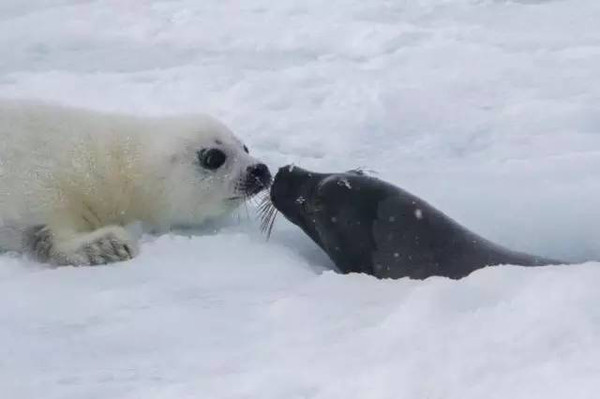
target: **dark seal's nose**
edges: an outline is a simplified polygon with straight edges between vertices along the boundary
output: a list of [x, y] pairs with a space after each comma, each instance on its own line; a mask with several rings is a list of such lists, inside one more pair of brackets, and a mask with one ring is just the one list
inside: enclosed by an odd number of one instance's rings
[[312, 203], [318, 184], [329, 175], [325, 174], [312, 172], [293, 165], [290, 165], [280, 168], [275, 177], [270, 192], [270, 197], [273, 204], [279, 211], [296, 224], [300, 223], [301, 218], [304, 218], [306, 211], [305, 203]]
[[263, 163], [259, 163], [249, 166], [247, 169], [248, 179], [251, 180], [256, 184], [257, 183], [263, 187], [261, 188], [267, 188], [271, 183], [271, 174], [267, 166]]
[[314, 205], [318, 196], [318, 187], [329, 174], [312, 172], [293, 165], [288, 165], [279, 169], [274, 178], [270, 191], [270, 198], [273, 205], [280, 213], [293, 223], [299, 226], [311, 237], [318, 243], [318, 234], [315, 228], [315, 217], [312, 213], [315, 209]]

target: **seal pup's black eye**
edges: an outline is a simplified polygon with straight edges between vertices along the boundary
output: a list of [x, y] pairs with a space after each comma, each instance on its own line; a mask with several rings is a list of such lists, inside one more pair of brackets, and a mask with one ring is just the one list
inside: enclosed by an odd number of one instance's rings
[[205, 149], [198, 151], [198, 158], [200, 165], [204, 168], [211, 170], [215, 170], [221, 167], [225, 163], [227, 156], [222, 150], [213, 148], [214, 149]]
[[243, 147], [244, 152], [248, 153], [249, 155], [249, 151], [247, 146], [245, 144]]

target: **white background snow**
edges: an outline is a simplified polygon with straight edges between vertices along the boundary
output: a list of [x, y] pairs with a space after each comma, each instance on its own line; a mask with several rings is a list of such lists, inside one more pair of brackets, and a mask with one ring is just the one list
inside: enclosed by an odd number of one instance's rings
[[327, 0], [203, 0], [139, 1], [127, 0], [2, 0], [0, 7], [0, 94], [5, 97], [35, 98], [100, 109], [155, 115], [204, 110], [226, 121], [258, 156], [275, 169], [289, 162], [326, 172], [364, 167], [422, 197], [478, 233], [510, 247], [582, 264], [532, 269], [509, 266], [481, 270], [460, 281], [444, 279], [381, 281], [365, 275], [335, 275], [326, 257], [295, 227], [280, 219], [269, 243], [258, 233], [257, 223], [243, 211], [221, 231], [191, 238], [182, 236], [146, 237], [139, 258], [125, 264], [104, 267], [48, 269], [13, 254], [0, 255], [0, 398], [103, 398], [374, 398], [596, 398], [600, 389], [600, 262], [600, 243], [600, 3], [596, 0]]

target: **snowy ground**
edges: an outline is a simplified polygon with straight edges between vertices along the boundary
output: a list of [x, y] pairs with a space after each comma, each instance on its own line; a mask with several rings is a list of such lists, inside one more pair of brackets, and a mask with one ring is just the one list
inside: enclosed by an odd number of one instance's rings
[[[576, 262], [600, 259], [600, 44], [600, 3], [596, 0], [345, 0], [167, 1], [3, 0], [0, 4], [0, 95], [38, 98], [102, 109], [155, 115], [202, 109], [225, 120], [273, 169], [289, 162], [324, 171], [365, 167], [423, 197], [470, 228], [509, 247]], [[0, 397], [9, 399], [34, 398], [374, 398], [596, 398], [600, 387], [600, 263], [537, 269], [506, 267], [482, 270], [458, 282], [445, 279], [382, 281], [363, 275], [338, 275], [328, 270], [328, 261], [296, 228], [280, 220], [269, 243], [257, 233], [257, 225], [241, 211], [242, 221], [212, 235], [191, 238], [180, 236], [147, 237], [139, 259], [110, 267], [48, 270], [12, 254], [0, 256]]]

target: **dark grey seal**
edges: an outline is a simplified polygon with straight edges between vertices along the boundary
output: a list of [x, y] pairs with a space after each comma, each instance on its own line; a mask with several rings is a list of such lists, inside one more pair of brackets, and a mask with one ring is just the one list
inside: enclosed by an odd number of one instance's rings
[[356, 171], [329, 174], [311, 172], [295, 166], [287, 166], [280, 169], [275, 177], [270, 193], [271, 202], [287, 219], [298, 226], [324, 250], [343, 273], [357, 272], [370, 274], [380, 278], [403, 278], [423, 279], [432, 276], [443, 276], [456, 279], [466, 276], [475, 270], [488, 266], [506, 264], [528, 266], [536, 266], [565, 263], [514, 251], [491, 242], [472, 232], [421, 199], [391, 184]]

